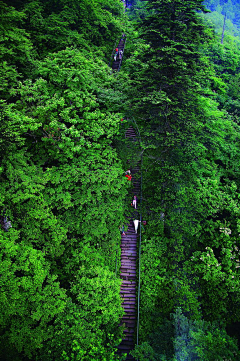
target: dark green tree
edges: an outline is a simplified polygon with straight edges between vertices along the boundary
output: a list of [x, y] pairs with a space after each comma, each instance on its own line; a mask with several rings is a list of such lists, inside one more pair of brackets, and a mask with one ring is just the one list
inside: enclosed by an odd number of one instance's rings
[[[143, 150], [144, 210], [149, 226], [143, 248], [142, 269], [142, 309], [144, 316], [140, 331], [142, 340], [149, 343], [149, 336], [152, 326], [157, 333], [156, 319], [160, 325], [166, 316], [177, 306], [181, 306], [185, 315], [194, 320], [216, 321], [224, 318], [225, 325], [239, 319], [239, 313], [230, 311], [233, 307], [232, 301], [238, 303], [239, 298], [237, 288], [239, 278], [235, 256], [231, 256], [235, 246], [240, 246], [237, 236], [238, 228], [238, 186], [239, 170], [233, 154], [238, 158], [239, 146], [238, 138], [239, 128], [232, 118], [216, 100], [218, 95], [226, 92], [227, 86], [215, 71], [206, 54], [207, 41], [212, 41], [213, 34], [211, 29], [207, 29], [201, 16], [197, 11], [204, 11], [201, 1], [149, 1], [149, 9], [153, 12], [142, 22], [139, 33], [144, 40], [129, 61], [129, 65], [134, 92], [131, 99], [132, 111], [140, 129]], [[208, 246], [214, 249], [218, 263], [224, 262], [223, 272], [225, 281], [218, 294], [214, 276], [215, 268], [207, 264], [205, 271], [211, 270], [211, 275], [193, 272], [189, 261], [196, 251], [202, 254]], [[224, 295], [221, 306], [218, 310], [210, 300], [219, 298], [222, 291]], [[155, 269], [149, 264], [148, 259], [154, 260]], [[231, 280], [228, 278], [231, 269]]]
[[17, 11], [12, 7], [7, 5], [1, 1], [0, 4], [0, 20], [1, 24], [0, 35], [1, 40], [0, 49], [0, 94], [2, 101], [10, 98], [12, 94], [12, 90], [16, 85], [18, 80], [23, 78], [29, 75], [29, 70], [31, 69], [33, 60], [31, 55], [32, 47], [29, 36], [24, 28], [24, 21], [26, 17], [24, 13]]

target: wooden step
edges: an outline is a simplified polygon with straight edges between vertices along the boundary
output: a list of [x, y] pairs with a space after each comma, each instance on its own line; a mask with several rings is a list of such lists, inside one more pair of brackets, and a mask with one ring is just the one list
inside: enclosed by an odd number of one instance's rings
[[[121, 290], [125, 290], [129, 289], [134, 290], [136, 289], [136, 284], [131, 284], [133, 285], [129, 284], [126, 284], [122, 283], [121, 286]], [[124, 281], [126, 280], [121, 280]]]
[[129, 265], [130, 266], [134, 264], [135, 265], [135, 259], [133, 264], [133, 261], [132, 260], [126, 257], [121, 257], [123, 265], [124, 264], [125, 265]]
[[130, 294], [135, 294], [135, 292], [136, 294], [135, 289], [121, 289], [120, 292], [122, 294], [127, 294], [125, 295]]
[[[136, 317], [132, 315], [132, 316], [127, 315], [123, 316], [125, 317], [125, 319], [122, 319], [120, 323], [121, 327], [123, 325], [125, 325], [125, 327], [134, 329], [135, 327], [136, 322], [135, 318]], [[126, 318], [127, 317], [132, 317], [130, 318]]]
[[123, 302], [132, 301], [130, 300], [135, 301], [136, 301], [136, 295], [125, 295], [121, 294], [122, 303]]
[[121, 261], [121, 265], [120, 267], [124, 268], [128, 267], [127, 268], [133, 269], [133, 267], [136, 267], [136, 260], [134, 260], [134, 263], [132, 260], [126, 259], [122, 259]]
[[[136, 288], [133, 289], [128, 291], [132, 291], [131, 292], [131, 294], [136, 294]], [[122, 293], [126, 294], [123, 292], [125, 292], [129, 290], [127, 289], [121, 289], [121, 294], [124, 294]]]
[[120, 274], [123, 276], [128, 275], [136, 275], [136, 268], [135, 270], [133, 269], [128, 269], [124, 268], [126, 269], [120, 270]]
[[132, 248], [136, 249], [137, 245], [137, 235], [135, 232], [136, 237], [135, 241], [134, 239], [125, 240], [125, 238], [121, 245], [121, 247], [124, 251], [125, 247], [127, 249]]
[[123, 344], [122, 346], [121, 343], [118, 347], [118, 349], [124, 351], [122, 352], [126, 351], [125, 352], [129, 351], [129, 345]]
[[127, 326], [125, 327], [130, 327], [134, 328], [136, 323], [135, 318], [135, 316], [131, 316], [131, 318], [128, 314], [128, 316], [123, 316], [121, 324], [123, 325], [124, 324]]
[[134, 262], [137, 254], [137, 250], [133, 250], [135, 251], [125, 251], [127, 252], [123, 251], [121, 254], [121, 259], [123, 263], [131, 265], [129, 264], [132, 264], [133, 260], [132, 262], [132, 257], [131, 259], [128, 257], [130, 254], [131, 258], [134, 254]]
[[132, 255], [132, 254], [136, 255], [137, 251], [136, 253], [136, 248], [134, 249], [125, 249], [127, 250], [124, 249], [122, 250], [121, 255]]
[[131, 301], [124, 301], [122, 304], [121, 302], [121, 306], [124, 308], [126, 306], [130, 306], [128, 305], [133, 306], [135, 307], [136, 303], [134, 299], [131, 303]]
[[127, 345], [132, 346], [132, 342], [127, 340], [123, 340], [121, 344], [119, 346], [120, 349], [120, 346], [123, 346]]
[[135, 308], [127, 308], [125, 309], [124, 307], [124, 311], [126, 315], [130, 315], [129, 314], [131, 315], [135, 315], [136, 312]]
[[135, 300], [136, 300], [136, 294], [129, 294], [123, 293], [122, 292], [121, 297], [123, 301], [124, 302], [128, 300], [132, 300], [130, 299]]
[[123, 277], [131, 276], [136, 277], [136, 270], [132, 269], [133, 270], [128, 270], [125, 268], [126, 269], [121, 269], [120, 272], [121, 279]]
[[131, 246], [123, 248], [121, 246], [121, 255], [126, 253], [127, 252], [135, 252], [136, 254], [137, 250], [137, 246]]
[[132, 333], [133, 334], [134, 333], [134, 329], [132, 328], [127, 328], [122, 331], [125, 333]]
[[127, 331], [123, 331], [124, 333], [124, 337], [123, 335], [125, 341], [127, 339], [129, 341], [133, 341], [134, 331], [132, 328], [131, 330]]
[[121, 255], [123, 255], [123, 256], [127, 254], [128, 256], [128, 254], [132, 255], [132, 254], [136, 255], [137, 253], [137, 249], [136, 247], [134, 248], [128, 248], [122, 249]]
[[124, 307], [124, 311], [130, 313], [128, 312], [135, 313], [136, 309], [135, 310], [135, 305], [125, 305]]
[[125, 314], [132, 317], [132, 319], [130, 320], [126, 320], [128, 319], [123, 320], [119, 326], [124, 326], [125, 328], [132, 329], [134, 332], [135, 330], [136, 323], [135, 319], [136, 315], [135, 317], [135, 313], [133, 314]]
[[135, 325], [136, 325], [134, 321], [130, 321], [128, 322], [124, 322], [121, 324], [119, 324], [119, 328], [121, 326], [129, 327], [127, 328], [134, 330], [135, 329]]

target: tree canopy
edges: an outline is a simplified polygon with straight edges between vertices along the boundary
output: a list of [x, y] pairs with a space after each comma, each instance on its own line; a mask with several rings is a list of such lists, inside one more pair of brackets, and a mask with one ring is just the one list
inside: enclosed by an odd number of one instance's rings
[[[125, 10], [124, 2], [109, 0], [48, 0], [43, 2], [36, 0], [0, 1], [1, 30], [0, 103], [0, 237], [1, 283], [0, 358], [9, 361], [58, 361], [96, 360], [103, 361], [124, 360], [116, 351], [123, 337], [123, 327], [118, 327], [124, 310], [121, 305], [119, 267], [116, 263], [116, 254], [120, 254], [120, 227], [131, 213], [129, 199], [133, 188], [124, 176], [125, 167], [132, 168], [141, 155], [143, 199], [139, 207], [147, 224], [142, 233], [139, 344], [132, 353], [139, 360], [240, 360], [238, 326], [240, 321], [239, 264], [240, 171], [239, 126], [240, 106], [239, 91], [240, 63], [239, 40], [239, 5], [237, 1], [166, 0], [132, 1]], [[109, 63], [115, 44], [125, 32], [127, 39], [121, 73], [112, 73]], [[130, 126], [138, 126], [140, 148], [127, 145], [123, 133]], [[226, 13], [226, 23], [223, 35], [223, 21]], [[4, 229], [3, 220], [11, 225]]]

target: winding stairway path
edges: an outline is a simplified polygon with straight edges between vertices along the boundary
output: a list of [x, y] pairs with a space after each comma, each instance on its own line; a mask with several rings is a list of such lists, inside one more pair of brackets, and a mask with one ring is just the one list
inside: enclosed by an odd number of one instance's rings
[[[121, 325], [125, 324], [124, 332], [125, 336], [118, 348], [119, 353], [127, 353], [127, 357], [126, 360], [135, 360], [129, 353], [135, 347], [134, 336], [137, 316], [136, 313], [137, 309], [136, 292], [136, 271], [137, 249], [137, 240], [138, 236], [135, 232], [133, 223], [133, 219], [139, 216], [137, 210], [134, 210], [132, 215], [129, 219], [128, 229], [125, 236], [122, 236], [121, 243], [121, 260], [120, 277], [122, 280], [121, 291], [122, 303], [125, 313], [122, 319]], [[140, 180], [135, 176], [140, 170], [138, 164], [131, 170], [133, 186], [133, 195], [136, 195], [139, 200], [140, 197]], [[136, 134], [133, 127], [129, 127], [124, 136], [135, 143], [137, 140]]]

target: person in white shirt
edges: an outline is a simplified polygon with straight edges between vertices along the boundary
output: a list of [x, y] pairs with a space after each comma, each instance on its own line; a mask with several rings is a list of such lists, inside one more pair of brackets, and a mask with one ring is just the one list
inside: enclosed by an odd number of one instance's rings
[[134, 219], [136, 220], [133, 220], [135, 230], [135, 234], [136, 232], [137, 234], [138, 226], [141, 221]]
[[134, 200], [133, 198], [132, 204], [135, 209], [137, 209], [137, 198], [135, 194], [134, 196]]

